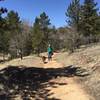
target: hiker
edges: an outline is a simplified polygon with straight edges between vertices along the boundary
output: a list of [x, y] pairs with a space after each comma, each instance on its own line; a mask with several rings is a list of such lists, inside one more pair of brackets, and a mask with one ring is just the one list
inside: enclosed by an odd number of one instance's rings
[[53, 50], [50, 44], [49, 44], [48, 48], [47, 52], [48, 50], [48, 60], [49, 62], [52, 58], [53, 52]]
[[18, 55], [19, 55], [22, 61], [23, 57], [22, 50], [20, 48], [18, 51]]

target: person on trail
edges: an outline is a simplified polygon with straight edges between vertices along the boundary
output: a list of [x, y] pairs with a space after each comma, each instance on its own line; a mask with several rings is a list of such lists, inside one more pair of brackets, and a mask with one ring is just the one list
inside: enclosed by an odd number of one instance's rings
[[48, 48], [47, 52], [48, 50], [48, 59], [50, 62], [51, 58], [52, 60], [53, 50], [50, 44], [49, 44]]

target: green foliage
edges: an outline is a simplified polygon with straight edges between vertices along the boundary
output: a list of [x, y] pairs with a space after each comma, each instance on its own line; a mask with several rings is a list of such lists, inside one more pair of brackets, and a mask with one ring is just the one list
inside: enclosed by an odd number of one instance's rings
[[2, 31], [0, 31], [0, 52], [4, 53], [8, 53], [9, 44], [8, 41], [9, 40], [6, 32]]
[[32, 45], [33, 49], [35, 49], [39, 52], [40, 52], [39, 49], [41, 43], [43, 38], [44, 37], [42, 32], [41, 29], [39, 22], [39, 19], [37, 18], [36, 17], [33, 29], [33, 33], [32, 40]]
[[33, 40], [32, 45], [34, 50], [35, 48], [36, 52], [39, 52], [37, 53], [42, 52], [47, 50], [47, 46], [49, 39], [49, 30], [50, 20], [44, 11], [41, 15], [40, 13], [40, 16], [37, 18], [36, 16], [35, 22], [33, 28], [33, 37], [32, 42]]
[[4, 55], [8, 53], [9, 44], [8, 42], [9, 38], [8, 40], [8, 34], [6, 32], [7, 28], [7, 24], [5, 18], [4, 18], [1, 16], [5, 13], [7, 13], [7, 9], [3, 7], [0, 7], [0, 53], [4, 54], [3, 55], [3, 61], [4, 59]]
[[68, 7], [67, 10], [67, 12], [65, 13], [68, 18], [68, 20], [67, 21], [70, 26], [76, 28], [77, 31], [79, 28], [80, 12], [80, 6], [81, 8], [80, 4], [80, 0], [72, 0], [72, 1]]
[[54, 50], [56, 50], [61, 49], [65, 47], [72, 52], [81, 45], [84, 40], [84, 44], [99, 40], [100, 34], [100, 15], [98, 14], [97, 3], [94, 2], [94, 0], [84, 0], [84, 2], [81, 6], [80, 1], [81, 0], [72, 0], [72, 1], [68, 7], [67, 12], [66, 10], [67, 21], [70, 27], [62, 27], [57, 29], [54, 27], [49, 26], [51, 25], [50, 21], [49, 16], [47, 16], [45, 12], [41, 13], [39, 17], [36, 17], [33, 27], [30, 27], [28, 23], [24, 23], [21, 21], [19, 16], [18, 13], [12, 10], [13, 11], [8, 12], [6, 17], [2, 17], [2, 14], [8, 11], [6, 10], [8, 9], [0, 8], [0, 52], [5, 53], [10, 53], [13, 57], [17, 57], [17, 56], [18, 51], [21, 51], [21, 56], [30, 54], [33, 50], [37, 53], [43, 52], [47, 51], [47, 47], [49, 43], [51, 44]]
[[48, 28], [48, 27], [51, 23], [50, 24], [50, 19], [48, 17], [45, 12], [44, 12], [40, 14], [40, 20], [39, 18], [40, 24], [42, 29]]
[[3, 18], [4, 17], [0, 16], [0, 52], [5, 53], [9, 53], [11, 56], [13, 58], [18, 56], [18, 51], [21, 51], [21, 58], [23, 55], [27, 55], [31, 53], [32, 49], [32, 36], [30, 32], [30, 28], [28, 24], [26, 23], [22, 23], [20, 20], [20, 18], [17, 12], [11, 11], [9, 12], [8, 12], [7, 16]]
[[47, 16], [45, 12], [44, 11], [41, 15], [40, 13], [40, 20], [39, 18], [40, 24], [40, 26], [43, 33], [44, 37], [42, 41], [42, 45], [41, 43], [42, 47], [43, 48], [44, 48], [43, 52], [44, 51], [48, 50], [47, 49], [48, 44], [49, 40], [49, 25], [51, 24], [50, 21], [49, 17]]
[[[66, 14], [66, 15], [68, 18], [68, 22], [71, 29], [74, 29], [73, 33], [71, 30], [69, 35], [67, 32], [66, 40], [66, 44], [67, 48], [71, 50], [72, 51], [77, 47], [79, 47], [79, 45], [93, 42], [97, 42], [99, 40], [98, 37], [100, 33], [100, 18], [98, 13], [97, 4], [94, 0], [84, 0], [84, 2], [81, 6], [80, 4], [80, 0], [72, 0], [72, 1], [68, 7]], [[79, 36], [78, 37], [80, 38], [77, 38], [76, 34], [77, 32]]]
[[8, 49], [9, 45], [8, 43], [9, 37], [8, 39], [8, 34], [6, 33], [7, 25], [5, 18], [4, 19], [1, 15], [0, 18], [0, 52], [4, 53], [8, 53]]
[[80, 28], [82, 32], [85, 36], [94, 35], [96, 35], [97, 34], [99, 29], [100, 29], [99, 26], [100, 28], [100, 22], [98, 23], [99, 18], [98, 14], [97, 10], [98, 11], [97, 7], [96, 9], [97, 3], [94, 2], [94, 0], [85, 0], [83, 6], [82, 4], [81, 15], [80, 27], [81, 26]]
[[[17, 12], [11, 11], [9, 12], [8, 13], [6, 19], [7, 23], [9, 27], [9, 30], [12, 34], [10, 35], [14, 35], [15, 32], [15, 34], [18, 33], [19, 30], [20, 32], [20, 23], [21, 25], [20, 17], [19, 17]], [[12, 31], [13, 32], [11, 32], [11, 31]]]
[[22, 38], [21, 31], [21, 24], [20, 17], [19, 17], [17, 12], [11, 11], [9, 12], [8, 13], [6, 19], [7, 24], [8, 26], [8, 30], [7, 31], [9, 35], [9, 54], [10, 52], [11, 56], [16, 57], [17, 55], [17, 49], [21, 49], [22, 47], [21, 39], [19, 38]]

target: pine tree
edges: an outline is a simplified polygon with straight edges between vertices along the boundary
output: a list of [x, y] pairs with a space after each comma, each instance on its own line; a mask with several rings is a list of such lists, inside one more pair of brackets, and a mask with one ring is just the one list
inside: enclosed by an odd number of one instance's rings
[[47, 47], [47, 45], [49, 41], [49, 25], [51, 24], [50, 21], [49, 17], [47, 16], [45, 12], [44, 12], [40, 14], [40, 26], [42, 31], [44, 35], [44, 40], [43, 41], [45, 50]]
[[17, 52], [18, 50], [22, 52], [20, 53], [21, 55], [23, 51], [22, 50], [23, 47], [22, 42], [23, 39], [21, 38], [23, 38], [21, 34], [22, 34], [21, 31], [21, 23], [20, 18], [17, 12], [12, 11], [8, 12], [6, 19], [7, 25], [8, 23], [8, 27], [9, 41], [9, 50], [12, 57], [17, 57]]
[[82, 33], [86, 36], [95, 35], [100, 32], [98, 32], [98, 31], [100, 27], [99, 23], [98, 22], [99, 17], [98, 14], [98, 10], [96, 6], [97, 6], [97, 3], [94, 2], [94, 0], [85, 0], [83, 6], [82, 4], [81, 15], [81, 20], [80, 24], [81, 28], [80, 26]]
[[7, 24], [5, 18], [2, 17], [2, 14], [7, 13], [7, 9], [3, 7], [1, 7], [0, 10], [0, 53], [4, 54], [3, 55], [3, 59], [4, 61], [4, 57], [7, 52], [8, 54], [8, 35], [6, 34]]
[[33, 34], [32, 38], [33, 36], [32, 41], [32, 46], [36, 53], [37, 52], [39, 55], [40, 51], [41, 43], [42, 43], [44, 36], [43, 31], [42, 33], [41, 28], [39, 22], [40, 24], [39, 20], [40, 19], [36, 17], [35, 22], [33, 28]]
[[[18, 32], [20, 30], [20, 24], [21, 24], [20, 17], [19, 17], [17, 12], [15, 12], [12, 10], [12, 11], [8, 12], [7, 17], [6, 17], [6, 20], [9, 26], [9, 30], [12, 31], [12, 36], [15, 33], [16, 34], [16, 32]], [[15, 31], [17, 31], [15, 32]]]
[[68, 19], [67, 21], [69, 25], [70, 26], [74, 28], [75, 28], [78, 32], [79, 28], [80, 14], [80, 0], [72, 0], [72, 1], [68, 7], [67, 10], [67, 12], [65, 13]]
[[36, 17], [33, 29], [33, 48], [37, 48], [38, 53], [41, 52], [43, 52], [47, 50], [47, 45], [49, 41], [49, 30], [50, 20], [46, 14], [44, 11], [43, 14], [42, 12], [38, 18]]

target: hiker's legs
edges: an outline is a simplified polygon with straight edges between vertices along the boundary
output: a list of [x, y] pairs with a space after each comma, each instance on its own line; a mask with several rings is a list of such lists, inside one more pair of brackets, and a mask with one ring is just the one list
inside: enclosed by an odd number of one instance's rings
[[48, 53], [48, 60], [49, 62], [52, 58], [52, 54], [50, 53]]
[[48, 62], [50, 59], [50, 54], [48, 52]]

